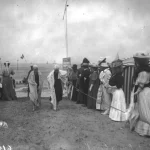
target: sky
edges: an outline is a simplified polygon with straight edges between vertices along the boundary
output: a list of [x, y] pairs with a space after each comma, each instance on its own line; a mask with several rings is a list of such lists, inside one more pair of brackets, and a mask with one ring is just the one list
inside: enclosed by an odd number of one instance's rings
[[[108, 61], [113, 61], [118, 53], [120, 58], [125, 58], [132, 57], [137, 52], [141, 51], [146, 52], [150, 52], [150, 4], [149, 0], [68, 0], [67, 15], [68, 51], [68, 55], [71, 59], [72, 63], [81, 63], [84, 57], [88, 58], [91, 63], [95, 63], [102, 57], [106, 57]], [[65, 5], [65, 0], [0, 0], [0, 55], [1, 61], [5, 61], [16, 62], [17, 60], [21, 63], [42, 63], [51, 62], [62, 63], [62, 58], [66, 57], [66, 44], [65, 39], [66, 27], [65, 20], [63, 20], [63, 16]], [[25, 57], [24, 59], [19, 59], [23, 53]]]

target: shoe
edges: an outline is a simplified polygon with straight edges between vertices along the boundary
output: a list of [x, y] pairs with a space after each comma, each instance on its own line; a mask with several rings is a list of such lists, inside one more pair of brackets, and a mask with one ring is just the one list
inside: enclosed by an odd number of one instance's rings
[[109, 110], [104, 111], [106, 112], [100, 113], [103, 115], [108, 115], [109, 114]]

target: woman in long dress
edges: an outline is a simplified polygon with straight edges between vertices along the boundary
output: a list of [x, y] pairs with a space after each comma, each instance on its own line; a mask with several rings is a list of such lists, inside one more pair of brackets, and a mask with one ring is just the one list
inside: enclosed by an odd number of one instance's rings
[[[109, 83], [110, 87], [111, 85], [113, 89], [114, 88], [112, 91], [113, 97], [112, 96], [112, 100], [109, 116], [109, 118], [114, 121], [126, 121], [126, 114], [125, 116], [126, 108], [126, 104], [124, 92], [123, 93], [122, 87], [124, 83], [124, 77], [122, 75], [122, 64], [121, 60], [119, 65], [117, 62], [116, 60], [116, 62], [117, 66], [115, 66], [112, 68], [113, 72], [114, 75], [110, 78]], [[115, 71], [115, 75], [114, 73]], [[119, 60], [118, 61], [119, 63]]]
[[95, 64], [94, 63], [91, 67], [91, 72], [89, 86], [89, 90], [88, 94], [89, 96], [87, 102], [87, 107], [90, 109], [96, 109], [96, 102], [97, 96], [99, 85], [99, 81], [98, 70], [98, 66]]
[[79, 100], [83, 99], [83, 95], [80, 91], [84, 92], [83, 91], [82, 88], [82, 84], [81, 80], [82, 82], [81, 78], [81, 74], [84, 69], [81, 63], [81, 67], [78, 69], [77, 74], [77, 90], [78, 88], [77, 93], [77, 100], [76, 104], [80, 104], [82, 102]]
[[147, 55], [144, 56], [140, 54], [136, 54], [134, 57], [136, 66], [137, 66], [135, 74], [135, 85], [131, 94], [131, 101], [129, 109], [131, 110], [130, 115], [128, 119], [130, 123], [130, 130], [135, 130], [139, 135], [144, 136], [150, 136], [150, 66], [148, 66], [148, 62], [150, 58], [150, 56], [149, 55], [145, 56]]
[[84, 105], [82, 106], [87, 106], [87, 98], [89, 86], [89, 82], [90, 78], [89, 80], [90, 72], [89, 65], [89, 61], [86, 57], [85, 59], [84, 57], [82, 65], [83, 69], [81, 69], [81, 71], [79, 83], [79, 88], [80, 86], [79, 90], [81, 91], [79, 91], [77, 103], [82, 104]]
[[73, 84], [71, 94], [71, 100], [73, 101], [77, 101], [77, 91], [76, 87], [77, 81], [77, 77], [78, 71], [77, 70], [77, 66], [75, 63], [72, 68], [73, 70], [70, 77], [71, 78], [72, 86]]
[[[108, 91], [109, 85], [109, 80], [111, 76], [111, 72], [110, 72], [109, 68], [106, 69], [102, 71], [101, 72], [99, 77], [100, 79], [101, 84], [100, 85], [98, 90], [97, 99], [97, 104], [98, 102], [97, 106], [99, 103], [99, 109], [103, 111], [104, 109], [104, 112], [102, 114], [106, 115], [109, 114], [109, 111], [111, 103], [111, 95]], [[106, 66], [109, 67], [108, 66], [105, 62], [105, 68]]]
[[10, 64], [8, 61], [4, 63], [5, 68], [4, 69], [2, 73], [2, 86], [3, 88], [2, 93], [3, 91], [2, 98], [4, 100], [10, 100], [8, 101], [12, 100], [16, 100], [17, 98], [14, 85], [13, 83], [13, 79], [12, 76], [16, 73], [11, 69], [9, 68]]

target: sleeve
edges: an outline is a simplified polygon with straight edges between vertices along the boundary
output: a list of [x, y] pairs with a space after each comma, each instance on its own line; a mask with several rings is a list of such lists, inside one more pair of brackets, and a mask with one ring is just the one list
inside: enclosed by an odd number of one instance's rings
[[102, 72], [101, 70], [99, 77], [100, 81], [103, 82], [104, 74], [103, 70]]

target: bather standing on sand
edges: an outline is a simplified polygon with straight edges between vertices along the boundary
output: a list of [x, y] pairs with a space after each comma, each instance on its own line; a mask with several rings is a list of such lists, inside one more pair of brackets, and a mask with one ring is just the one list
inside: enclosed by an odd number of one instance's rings
[[33, 66], [33, 70], [30, 74], [28, 78], [29, 87], [30, 91], [29, 95], [31, 102], [32, 100], [33, 107], [33, 111], [39, 106], [41, 106], [41, 94], [43, 82], [42, 79], [42, 75], [40, 71], [38, 71], [38, 67], [39, 66], [35, 65]]
[[50, 91], [51, 102], [53, 106], [53, 109], [56, 110], [57, 110], [58, 105], [61, 100], [62, 100], [63, 92], [63, 86], [66, 82], [67, 78], [66, 79], [67, 73], [68, 72], [61, 70], [60, 70], [58, 65], [55, 65], [54, 68], [55, 69], [51, 71], [47, 78]]

